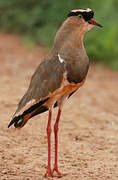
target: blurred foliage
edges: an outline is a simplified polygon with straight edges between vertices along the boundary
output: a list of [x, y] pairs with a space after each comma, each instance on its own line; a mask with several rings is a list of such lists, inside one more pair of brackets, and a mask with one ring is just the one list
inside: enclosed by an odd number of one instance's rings
[[96, 27], [93, 30], [86, 34], [85, 43], [89, 57], [94, 60], [101, 60], [101, 62], [105, 63], [111, 66], [115, 69], [118, 69], [118, 19], [118, 0], [101, 0], [97, 1], [93, 0], [71, 0], [67, 1], [67, 0], [60, 1], [56, 0], [26, 0], [27, 1], [21, 0], [0, 0], [0, 25], [1, 29], [11, 32], [15, 32], [23, 36], [27, 42], [39, 42], [45, 44], [50, 47], [53, 43], [53, 39], [57, 30], [61, 24], [65, 19], [67, 17], [67, 13], [72, 9], [77, 8], [86, 8], [88, 7], [94, 10], [95, 14], [95, 19], [105, 27], [101, 29]]

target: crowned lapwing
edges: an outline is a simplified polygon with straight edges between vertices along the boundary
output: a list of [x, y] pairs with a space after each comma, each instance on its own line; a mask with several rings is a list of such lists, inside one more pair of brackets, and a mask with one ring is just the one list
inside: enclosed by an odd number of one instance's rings
[[[55, 171], [59, 177], [61, 174], [58, 169], [58, 163], [57, 159], [58, 149], [58, 129], [59, 121], [64, 101], [66, 100], [76, 91], [84, 84], [87, 74], [89, 66], [89, 60], [84, 47], [83, 42], [84, 34], [96, 25], [102, 28], [102, 26], [93, 19], [94, 13], [91, 9], [87, 8], [88, 9], [77, 9], [70, 11], [67, 18], [62, 25], [58, 31], [54, 40], [53, 46], [50, 52], [44, 59], [38, 67], [33, 75], [28, 89], [25, 94], [20, 101], [17, 109], [11, 121], [8, 126], [9, 128], [13, 123], [16, 128], [22, 128], [26, 123], [29, 119], [37, 115], [46, 111], [50, 111], [49, 112], [47, 127], [48, 154], [48, 166], [45, 175], [47, 177], [53, 177]], [[58, 107], [58, 112], [55, 124], [54, 123], [55, 145], [55, 158], [54, 167], [51, 171], [51, 124], [52, 110], [54, 107]]]

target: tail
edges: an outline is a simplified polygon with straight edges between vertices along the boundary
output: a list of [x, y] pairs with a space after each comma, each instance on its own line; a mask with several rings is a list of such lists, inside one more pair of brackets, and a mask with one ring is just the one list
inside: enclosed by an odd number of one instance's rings
[[10, 122], [8, 126], [8, 128], [12, 125], [14, 124], [14, 127], [17, 128], [21, 128], [25, 125], [29, 118], [28, 117], [26, 118], [27, 117], [22, 117], [22, 115], [18, 115], [20, 116], [15, 116]]
[[39, 103], [36, 104], [32, 106], [26, 110], [20, 115], [14, 116], [16, 115], [14, 115], [12, 120], [10, 122], [8, 126], [8, 128], [12, 125], [14, 124], [14, 127], [17, 128], [21, 128], [26, 124], [28, 120], [34, 116], [35, 116], [48, 110], [48, 107], [44, 106], [46, 105], [42, 105], [50, 98], [48, 98], [44, 100], [39, 102]]

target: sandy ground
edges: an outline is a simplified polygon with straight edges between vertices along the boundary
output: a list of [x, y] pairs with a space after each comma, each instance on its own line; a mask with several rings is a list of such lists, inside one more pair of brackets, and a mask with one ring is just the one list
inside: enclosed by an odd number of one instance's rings
[[[67, 101], [63, 109], [63, 112], [61, 117], [59, 135], [59, 169], [62, 173], [66, 173], [68, 174], [60, 179], [65, 180], [118, 180], [118, 74], [115, 72], [100, 65], [91, 65], [86, 83], [82, 88]], [[25, 47], [19, 39], [19, 38], [13, 35], [0, 33], [0, 71], [1, 75], [0, 82], [0, 147], [0, 180], [40, 180], [45, 178], [43, 176], [47, 166], [47, 150], [46, 127], [48, 113], [45, 113], [30, 120], [22, 130], [16, 130], [12, 126], [9, 130], [7, 127], [10, 120], [16, 108], [18, 102], [23, 95], [27, 88], [32, 74], [37, 66], [41, 61], [41, 59], [45, 53], [44, 49], [39, 46], [29, 49]], [[54, 154], [54, 137], [52, 133], [52, 164], [53, 166]], [[56, 108], [53, 113], [53, 126], [57, 110]]]

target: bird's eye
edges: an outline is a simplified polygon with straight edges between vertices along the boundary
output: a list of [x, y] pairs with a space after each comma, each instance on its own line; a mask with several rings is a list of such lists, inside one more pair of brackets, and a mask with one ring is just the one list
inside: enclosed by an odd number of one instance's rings
[[79, 13], [78, 17], [82, 18], [84, 17], [80, 14]]

